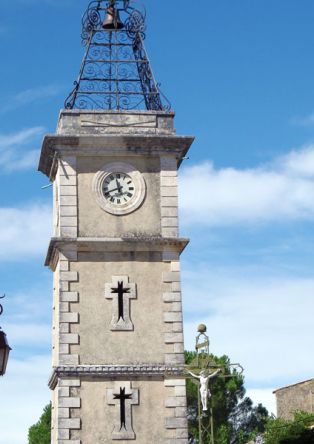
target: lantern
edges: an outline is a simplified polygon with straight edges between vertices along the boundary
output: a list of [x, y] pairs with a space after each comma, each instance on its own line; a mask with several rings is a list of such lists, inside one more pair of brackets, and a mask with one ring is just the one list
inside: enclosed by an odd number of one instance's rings
[[5, 374], [8, 360], [11, 349], [8, 343], [6, 335], [3, 331], [0, 330], [0, 376], [2, 376]]

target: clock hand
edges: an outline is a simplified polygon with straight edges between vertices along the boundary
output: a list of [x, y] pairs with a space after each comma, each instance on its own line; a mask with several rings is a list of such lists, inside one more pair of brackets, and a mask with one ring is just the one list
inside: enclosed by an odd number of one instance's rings
[[116, 179], [116, 183], [118, 188], [117, 188], [119, 193], [121, 193], [121, 189], [124, 188], [119, 184], [118, 179]]

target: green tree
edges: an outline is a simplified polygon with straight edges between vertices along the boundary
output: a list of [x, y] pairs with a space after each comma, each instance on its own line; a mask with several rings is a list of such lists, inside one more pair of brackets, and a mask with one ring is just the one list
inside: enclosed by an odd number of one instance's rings
[[296, 411], [293, 420], [285, 420], [281, 418], [269, 418], [266, 425], [264, 437], [265, 444], [314, 444], [314, 430], [308, 428], [314, 424], [314, 415], [306, 412]]
[[[213, 411], [214, 431], [215, 441], [219, 444], [244, 444], [256, 436], [256, 434], [264, 431], [266, 422], [268, 417], [268, 411], [260, 404], [254, 408], [252, 400], [248, 397], [245, 397], [244, 378], [235, 369], [230, 367], [230, 359], [226, 356], [219, 357], [212, 355], [209, 358], [213, 366], [220, 366], [224, 369], [223, 374], [224, 377], [218, 376], [210, 382], [211, 400], [211, 404]], [[193, 380], [187, 379], [187, 397], [189, 429], [190, 444], [198, 443], [198, 386]], [[193, 365], [195, 363], [197, 356], [195, 352], [185, 352], [186, 365]], [[209, 421], [209, 416], [203, 422]]]
[[28, 444], [50, 444], [51, 440], [51, 403], [44, 408], [43, 413], [38, 422], [34, 425], [30, 427], [28, 435]]

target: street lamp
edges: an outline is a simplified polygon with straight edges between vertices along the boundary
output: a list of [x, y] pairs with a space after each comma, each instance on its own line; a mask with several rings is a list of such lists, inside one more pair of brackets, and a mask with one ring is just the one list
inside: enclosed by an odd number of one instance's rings
[[[5, 332], [2, 331], [0, 326], [0, 376], [2, 376], [5, 374], [9, 356], [11, 349], [8, 343], [7, 338]], [[0, 316], [3, 312], [3, 308], [1, 304], [0, 305]], [[6, 296], [4, 294], [0, 299], [2, 299]]]

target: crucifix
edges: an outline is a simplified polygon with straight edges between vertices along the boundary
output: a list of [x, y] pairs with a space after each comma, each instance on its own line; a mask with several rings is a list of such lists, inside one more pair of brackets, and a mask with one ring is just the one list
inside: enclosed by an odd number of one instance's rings
[[107, 389], [107, 403], [110, 405], [115, 405], [120, 413], [119, 418], [115, 422], [114, 429], [112, 433], [112, 440], [131, 440], [135, 439], [135, 434], [132, 425], [132, 406], [139, 404], [139, 389], [132, 389], [131, 382], [126, 382], [116, 381], [115, 384], [114, 389]]
[[135, 283], [129, 283], [129, 279], [128, 276], [112, 276], [112, 283], [105, 283], [105, 295], [106, 299], [112, 299], [112, 310], [111, 331], [126, 331], [134, 329], [130, 314], [130, 299], [136, 299], [137, 296], [136, 291], [136, 287]]

